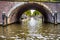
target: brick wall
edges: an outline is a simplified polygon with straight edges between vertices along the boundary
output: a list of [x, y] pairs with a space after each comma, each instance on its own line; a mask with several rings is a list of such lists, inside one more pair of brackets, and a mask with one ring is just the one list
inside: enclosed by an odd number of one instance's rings
[[[4, 1], [0, 1], [0, 25], [2, 22], [2, 12], [6, 12], [6, 15], [8, 15], [8, 13], [10, 10], [12, 8], [16, 5], [20, 3], [21, 2], [12, 2]], [[51, 11], [55, 12], [54, 11], [60, 12], [60, 3], [45, 3], [44, 1], [44, 4], [48, 6], [51, 10]]]

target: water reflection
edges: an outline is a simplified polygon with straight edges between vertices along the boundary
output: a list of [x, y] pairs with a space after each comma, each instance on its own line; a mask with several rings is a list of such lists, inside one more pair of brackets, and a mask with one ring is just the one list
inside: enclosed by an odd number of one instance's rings
[[33, 27], [37, 25], [37, 20], [32, 17], [31, 17], [29, 21], [29, 25]]
[[29, 32], [29, 33], [33, 33], [37, 32], [36, 28], [37, 24], [37, 20], [33, 17], [32, 16], [28, 22]]
[[[39, 22], [41, 22], [40, 19], [38, 21], [37, 19], [32, 17], [29, 21], [25, 22], [24, 21], [21, 25], [19, 24], [13, 24], [9, 25], [6, 27], [4, 27], [0, 26], [0, 39], [3, 40], [60, 40], [60, 24], [56, 25], [48, 23], [49, 24], [43, 24]], [[29, 25], [28, 26], [28, 24], [29, 24]]]

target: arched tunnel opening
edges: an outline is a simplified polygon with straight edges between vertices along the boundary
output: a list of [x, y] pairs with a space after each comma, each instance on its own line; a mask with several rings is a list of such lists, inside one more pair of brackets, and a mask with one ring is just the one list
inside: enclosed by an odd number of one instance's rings
[[27, 4], [22, 5], [18, 11], [18, 13], [16, 15], [16, 22], [19, 23], [19, 21], [22, 15], [25, 11], [29, 10], [33, 9], [31, 10], [36, 10], [40, 12], [41, 12], [42, 16], [43, 14], [45, 24], [47, 22], [48, 22], [49, 17], [48, 19], [48, 13], [47, 9], [40, 5], [35, 3], [29, 3]]
[[44, 22], [44, 18], [42, 14], [38, 11], [36, 10], [31, 9], [26, 11], [25, 11], [20, 18], [20, 23], [30, 23], [34, 25], [34, 23], [38, 22], [39, 23], [43, 23]]

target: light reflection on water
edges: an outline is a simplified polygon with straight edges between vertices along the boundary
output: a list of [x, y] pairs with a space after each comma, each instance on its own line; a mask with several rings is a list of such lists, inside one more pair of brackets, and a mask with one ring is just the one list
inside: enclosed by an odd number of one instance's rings
[[32, 27], [36, 26], [37, 24], [37, 20], [35, 20], [32, 16], [29, 21], [29, 25]]
[[25, 22], [24, 21], [21, 25], [19, 24], [12, 24], [5, 27], [0, 27], [0, 39], [3, 40], [60, 40], [60, 24], [56, 25], [52, 24], [47, 23], [49, 24], [44, 24], [40, 23], [41, 21], [40, 20], [38, 21], [37, 22], [36, 18], [31, 18], [29, 21]]
[[35, 20], [32, 16], [28, 22], [29, 29], [29, 33], [32, 33], [37, 31], [36, 29], [37, 23], [38, 25], [37, 20]]

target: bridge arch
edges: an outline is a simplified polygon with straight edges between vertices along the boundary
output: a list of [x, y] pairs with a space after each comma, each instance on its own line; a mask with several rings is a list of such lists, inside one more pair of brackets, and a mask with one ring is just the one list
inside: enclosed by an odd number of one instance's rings
[[[9, 20], [8, 21], [12, 20], [14, 18], [15, 19], [15, 21], [19, 21], [19, 19], [23, 13], [23, 12], [27, 11], [27, 10], [34, 9], [34, 10], [37, 10], [42, 13], [43, 16], [44, 16], [44, 20], [45, 22], [49, 22], [51, 20], [51, 16], [52, 14], [51, 14], [52, 12], [46, 7], [44, 5], [41, 5], [36, 3], [26, 3], [26, 4], [21, 5], [15, 8], [14, 10], [13, 9], [11, 13], [9, 13]], [[12, 16], [15, 15], [14, 17]], [[15, 18], [14, 17], [15, 17]], [[14, 21], [14, 20], [13, 20]]]

